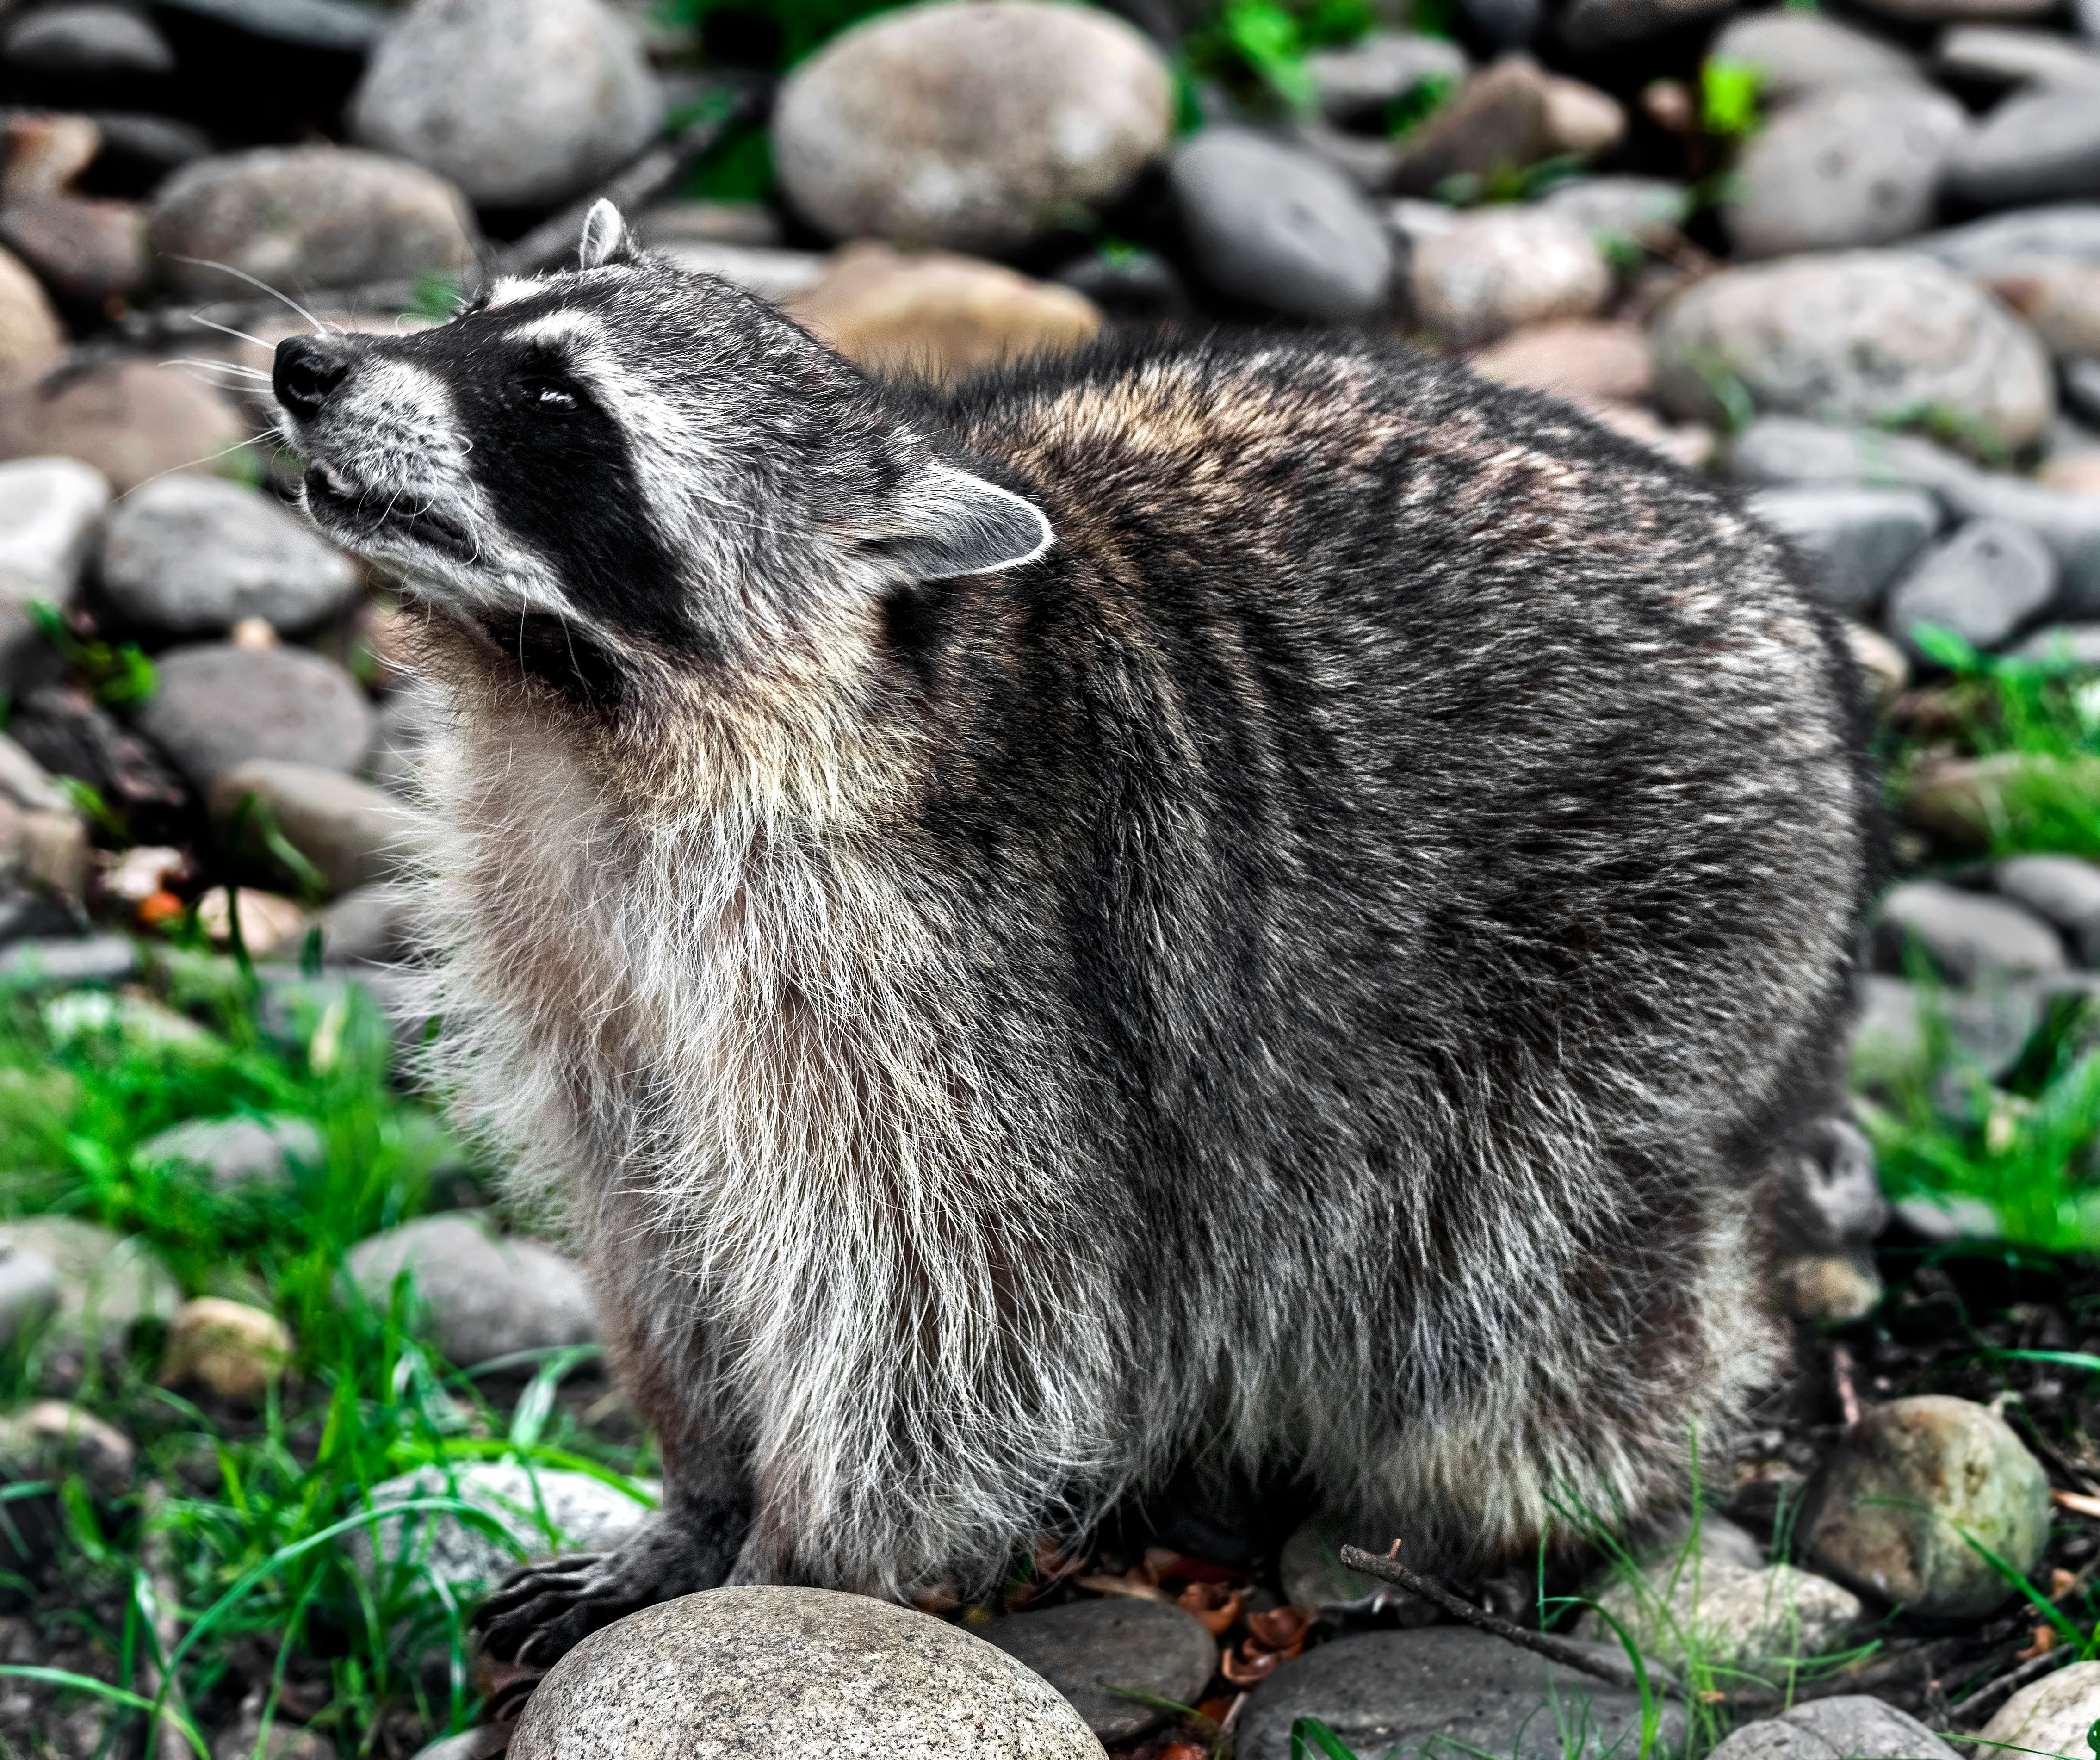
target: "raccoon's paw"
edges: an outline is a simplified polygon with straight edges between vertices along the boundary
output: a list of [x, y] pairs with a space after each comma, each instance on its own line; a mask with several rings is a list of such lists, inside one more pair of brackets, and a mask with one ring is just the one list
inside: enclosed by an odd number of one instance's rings
[[514, 1572], [476, 1611], [472, 1622], [483, 1655], [492, 1660], [546, 1668], [593, 1631], [659, 1601], [716, 1586], [726, 1565], [717, 1546], [659, 1515], [613, 1551], [572, 1555]]

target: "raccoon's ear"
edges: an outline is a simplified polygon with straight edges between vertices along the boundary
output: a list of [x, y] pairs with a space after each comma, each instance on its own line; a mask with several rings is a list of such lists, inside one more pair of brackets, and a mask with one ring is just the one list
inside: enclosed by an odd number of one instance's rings
[[633, 261], [639, 249], [619, 209], [610, 200], [601, 198], [589, 210], [584, 222], [580, 250], [580, 267], [585, 271]]
[[930, 580], [1008, 570], [1037, 558], [1056, 540], [1047, 516], [1025, 498], [953, 465], [933, 465], [922, 471], [903, 493], [893, 528], [869, 540], [869, 546], [916, 579]]

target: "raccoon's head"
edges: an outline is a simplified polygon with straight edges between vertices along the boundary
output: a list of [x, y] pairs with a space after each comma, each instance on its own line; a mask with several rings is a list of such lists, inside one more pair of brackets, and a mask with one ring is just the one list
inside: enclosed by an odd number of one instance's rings
[[499, 279], [444, 325], [395, 337], [324, 333], [291, 338], [277, 347], [273, 379], [286, 439], [308, 461], [302, 500], [312, 520], [345, 547], [396, 565], [411, 592], [484, 627], [505, 650], [583, 697], [613, 696], [660, 668], [739, 663], [798, 641], [910, 583], [1008, 569], [1035, 558], [1053, 541], [1048, 520], [1029, 501], [990, 482], [854, 368], [761, 302], [713, 277], [686, 273], [636, 249], [616, 209], [600, 201], [587, 220], [579, 269], [535, 279]]

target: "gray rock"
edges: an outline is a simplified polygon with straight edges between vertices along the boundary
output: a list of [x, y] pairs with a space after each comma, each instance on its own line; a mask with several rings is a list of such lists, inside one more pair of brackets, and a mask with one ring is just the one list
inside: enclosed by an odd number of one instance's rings
[[777, 304], [810, 289], [823, 280], [830, 265], [830, 258], [821, 253], [741, 245], [735, 244], [675, 240], [657, 247], [659, 254], [686, 271], [717, 276]]
[[324, 1148], [320, 1134], [311, 1120], [290, 1116], [194, 1118], [157, 1133], [139, 1145], [133, 1154], [142, 1166], [191, 1166], [206, 1171], [215, 1186], [231, 1188], [251, 1184], [288, 1189], [294, 1180], [294, 1163], [317, 1171], [324, 1162]]
[[1382, 134], [1387, 107], [1418, 86], [1433, 80], [1462, 82], [1470, 69], [1464, 51], [1449, 40], [1408, 32], [1378, 31], [1346, 47], [1318, 51], [1306, 57], [1306, 69], [1312, 82], [1321, 113], [1329, 121], [1344, 126], [1373, 124]]
[[2100, 123], [2087, 89], [2050, 87], [2018, 93], [2002, 102], [1957, 143], [1948, 158], [1944, 187], [1956, 199], [1976, 206], [2009, 207], [2091, 193], [2100, 187]]
[[1908, 240], [1906, 250], [1928, 254], [1958, 273], [1976, 276], [1997, 276], [2032, 259], [2057, 260], [2100, 267], [2100, 203], [2072, 202], [2028, 208], [1983, 218]]
[[2054, 554], [2040, 538], [2024, 527], [2001, 520], [1974, 520], [1925, 554], [1890, 593], [1885, 623], [1888, 631], [1918, 654], [1916, 632], [1924, 625], [1949, 630], [1979, 650], [1995, 650], [2047, 608], [2056, 595], [2058, 571]]
[[[345, 1550], [366, 1576], [399, 1568], [423, 1573], [452, 1588], [492, 1584], [525, 1561], [549, 1559], [566, 1552], [609, 1550], [639, 1528], [650, 1513], [648, 1506], [593, 1475], [580, 1472], [491, 1462], [455, 1467], [426, 1467], [373, 1486], [371, 1506], [381, 1511], [418, 1499], [454, 1498], [490, 1516], [509, 1538], [510, 1545], [449, 1512], [411, 1511], [351, 1530], [342, 1540]], [[652, 1481], [638, 1481], [652, 1498], [660, 1495], [660, 1486]]]
[[389, 883], [364, 885], [342, 894], [319, 915], [318, 923], [323, 933], [323, 957], [329, 961], [352, 963], [389, 962], [400, 959], [410, 950], [415, 914], [412, 894], [407, 888]]
[[1287, 1605], [1317, 1608], [1360, 1602], [1381, 1588], [1379, 1581], [1349, 1570], [1340, 1561], [1337, 1538], [1317, 1517], [1300, 1524], [1287, 1538], [1278, 1559], [1278, 1574]]
[[1994, 884], [2000, 893], [2053, 924], [2076, 950], [2082, 965], [2100, 964], [2100, 867], [2077, 858], [2058, 855], [2022, 856], [1999, 863], [1992, 874]]
[[1520, 48], [1530, 42], [1538, 29], [1543, 11], [1542, 0], [1458, 0], [1458, 10], [1489, 42], [1499, 48]]
[[1562, 19], [1561, 33], [1570, 46], [1584, 52], [1639, 42], [1710, 17], [1728, 8], [1729, 0], [1573, 0]]
[[589, 1343], [599, 1336], [598, 1310], [580, 1265], [544, 1245], [526, 1239], [500, 1237], [472, 1219], [457, 1214], [423, 1218], [358, 1243], [346, 1257], [348, 1272], [362, 1296], [376, 1308], [386, 1308], [398, 1277], [410, 1274], [421, 1314], [447, 1359], [464, 1367], [526, 1351]]
[[[210, 792], [208, 803], [215, 823], [228, 827], [243, 801], [250, 797], [268, 809], [278, 831], [318, 871], [328, 893], [338, 895], [394, 877], [413, 865], [423, 845], [421, 824], [394, 796], [337, 770], [309, 764], [257, 758], [235, 765], [221, 773]], [[259, 826], [251, 818], [243, 827], [244, 852], [261, 859], [270, 854]]]
[[363, 53], [377, 44], [395, 23], [395, 14], [358, 0], [157, 0], [161, 5], [205, 18], [260, 39], [297, 47], [342, 53]]
[[1986, 25], [1962, 25], [1951, 28], [1941, 37], [1936, 57], [1939, 67], [1948, 75], [1974, 83], [1996, 82], [2092, 89], [2100, 86], [2100, 56], [2051, 30]]
[[1767, 417], [1751, 423], [1732, 444], [1725, 468], [1732, 480], [1756, 483], [1855, 483], [1870, 486], [1910, 485], [1930, 490], [1961, 519], [2004, 519], [2033, 532], [2053, 549], [2061, 571], [2062, 612], [2074, 616], [2100, 611], [2100, 497], [2053, 488], [2006, 473], [1985, 470], [1930, 442], [1912, 436], [1785, 417]]
[[27, 1329], [38, 1324], [56, 1310], [60, 1297], [60, 1277], [56, 1265], [45, 1255], [22, 1247], [10, 1245], [0, 1247], [0, 1348], [12, 1343]]
[[881, 14], [842, 33], [789, 76], [773, 115], [774, 156], [781, 185], [795, 209], [832, 238], [876, 236], [902, 245], [938, 245], [984, 254], [1001, 254], [1118, 197], [1170, 140], [1172, 115], [1170, 75], [1157, 50], [1132, 27], [1105, 12], [1025, 0], [951, 1]]
[[1739, 159], [1733, 196], [1724, 207], [1724, 218], [1740, 258], [1774, 257], [1797, 252], [1890, 243], [1920, 231], [1930, 219], [1943, 167], [1968, 127], [1965, 112], [1952, 99], [1926, 87], [1829, 88], [1784, 109], [1751, 139]]
[[135, 716], [135, 724], [200, 790], [206, 792], [226, 770], [247, 760], [263, 757], [350, 773], [361, 763], [373, 740], [373, 713], [353, 678], [338, 664], [309, 651], [289, 647], [257, 650], [211, 644], [179, 647], [159, 656], [157, 692]]
[[16, 941], [0, 953], [0, 988], [33, 990], [86, 983], [118, 983], [132, 976], [139, 968], [138, 948], [128, 937], [117, 935], [97, 935], [77, 939], [33, 937]]
[[1975, 1752], [1988, 1755], [2023, 1749], [2032, 1753], [2076, 1756], [2092, 1751], [2088, 1732], [2100, 1717], [2100, 1661], [2076, 1661], [2023, 1687], [2011, 1696], [1983, 1728]]
[[2052, 975], [2067, 968], [2062, 940], [2049, 923], [2010, 900], [1964, 891], [1936, 880], [1919, 880], [1895, 887], [1882, 900], [1876, 929], [1876, 943], [1884, 967], [1900, 970], [1906, 946], [1916, 945], [1950, 981], [1962, 986]]
[[1409, 285], [1416, 320], [1450, 345], [1464, 346], [1483, 342], [1525, 325], [1593, 315], [1612, 294], [1611, 270], [1589, 232], [1560, 214], [1523, 206], [1493, 206], [1466, 213], [1449, 230], [1417, 245], [1410, 256]]
[[1614, 174], [1574, 179], [1555, 187], [1536, 203], [1539, 209], [1573, 222], [1593, 236], [1641, 240], [1664, 237], [1676, 232], [1690, 215], [1690, 196], [1685, 186], [1666, 179], [1626, 174]]
[[1718, 34], [1710, 52], [1714, 60], [1755, 68], [1760, 74], [1760, 96], [1769, 107], [1782, 108], [1815, 93], [1835, 88], [1923, 85], [1924, 79], [1913, 59], [1900, 47], [1818, 11], [1782, 9], [1742, 14], [1730, 21]]
[[1854, 1029], [1851, 1062], [1855, 1081], [1869, 1088], [1924, 1073], [1933, 1051], [1926, 1017], [1934, 1013], [1943, 1025], [1954, 1061], [1991, 1080], [2004, 1074], [2017, 1061], [2043, 1018], [2039, 986], [2030, 983], [1995, 986], [1977, 991], [1942, 991], [1928, 997], [1904, 980], [1869, 973], [1860, 980], [1863, 1008]]
[[1917, 1719], [1879, 1700], [1865, 1696], [1838, 1696], [1793, 1707], [1773, 1718], [1757, 1721], [1739, 1727], [1711, 1751], [1709, 1760], [1957, 1760], [1954, 1752]]
[[1759, 409], [1851, 421], [1915, 421], [1922, 411], [1968, 425], [2014, 448], [2040, 439], [2054, 413], [2054, 375], [2037, 339], [1993, 300], [1933, 260], [1888, 251], [1808, 255], [1727, 271], [1698, 283], [1665, 307], [1653, 329], [1661, 400], [1679, 415], [1714, 422], [1726, 417], [1731, 402], [1722, 389], [1731, 380]]
[[2014, 657], [2024, 659], [2058, 663], [2078, 667], [2100, 668], [2100, 623], [2054, 624], [2035, 631], [2009, 651]]
[[2076, 358], [2059, 361], [2062, 386], [2065, 397], [2078, 414], [2089, 421], [2100, 419], [2100, 358]]
[[[1648, 1656], [1675, 1669], [1684, 1665], [1687, 1637], [1696, 1634], [1701, 1652], [1714, 1666], [1725, 1669], [1824, 1655], [1841, 1646], [1864, 1612], [1860, 1599], [1829, 1580], [1781, 1564], [1752, 1568], [1705, 1558], [1669, 1560], [1647, 1568], [1638, 1582], [1621, 1580], [1592, 1593], [1591, 1599], [1621, 1624]], [[1573, 1635], [1599, 1644], [1612, 1641], [1612, 1633], [1592, 1611], [1578, 1621]]]
[[2003, 22], [2031, 20], [2054, 10], [2054, 0], [1868, 0], [1872, 10], [1912, 24], [1965, 20]]
[[2048, 1481], [2040, 1465], [2002, 1418], [1984, 1406], [1948, 1396], [1921, 1395], [1873, 1408], [1846, 1431], [1811, 1485], [1798, 1529], [1811, 1562], [1844, 1582], [1928, 1619], [1981, 1619], [2018, 1594], [2018, 1588], [1968, 1542], [1972, 1539], [2023, 1577], [2036, 1568], [2048, 1540], [2050, 1514]]
[[12, 609], [33, 598], [64, 607], [70, 605], [110, 501], [111, 486], [100, 472], [74, 458], [23, 458], [0, 464], [0, 601]]
[[1943, 1243], [1961, 1240], [1996, 1240], [2002, 1236], [2002, 1225], [1993, 1206], [1982, 1199], [1946, 1194], [1917, 1195], [1899, 1202], [1893, 1209], [1905, 1226], [1930, 1242]]
[[197, 160], [175, 173], [157, 192], [148, 217], [148, 236], [162, 276], [181, 293], [202, 298], [254, 298], [255, 289], [210, 264], [223, 263], [286, 291], [354, 286], [423, 274], [460, 275], [475, 262], [477, 232], [459, 188], [414, 164], [352, 149], [318, 145], [258, 149]]
[[1341, 175], [1304, 152], [1244, 129], [1214, 127], [1203, 131], [1176, 152], [1170, 170], [1171, 185], [1196, 266], [1206, 280], [1228, 295], [1276, 312], [1320, 321], [1358, 322], [1376, 312], [1386, 298], [1393, 270], [1392, 249], [1375, 213]]
[[88, 113], [102, 136], [103, 155], [114, 161], [128, 161], [149, 172], [165, 174], [212, 152], [210, 138], [196, 126], [174, 119], [134, 112], [94, 111]]
[[99, 1498], [120, 1497], [132, 1484], [137, 1446], [126, 1433], [77, 1405], [55, 1400], [42, 1400], [0, 1418], [0, 1481], [20, 1482], [31, 1478], [61, 1478], [77, 1471]]
[[849, 1753], [871, 1760], [1101, 1760], [1103, 1749], [1078, 1715], [1048, 1685], [994, 1646], [932, 1617], [885, 1602], [814, 1589], [737, 1586], [682, 1597], [645, 1609], [584, 1639], [534, 1688], [510, 1745], [514, 1760], [683, 1760], [710, 1751], [747, 1760], [792, 1760]]
[[1044, 1679], [1070, 1702], [1102, 1742], [1127, 1740], [1158, 1726], [1167, 1714], [1153, 1705], [1110, 1694], [1099, 1682], [1185, 1704], [1194, 1704], [1218, 1665], [1218, 1643], [1199, 1622], [1177, 1606], [1132, 1599], [1072, 1602], [1040, 1612], [1019, 1613], [980, 1629], [978, 1634]]
[[[1754, 1572], [1762, 1569], [1767, 1563], [1762, 1548], [1751, 1534], [1736, 1524], [1710, 1511], [1704, 1511], [1699, 1519], [1696, 1550], [1700, 1557]], [[1644, 1563], [1655, 1564], [1667, 1557], [1674, 1559], [1686, 1557], [1693, 1536], [1691, 1510], [1682, 1508], [1641, 1537], [1636, 1547], [1637, 1555]]]
[[351, 132], [360, 144], [404, 157], [447, 177], [479, 205], [549, 206], [590, 188], [640, 151], [661, 125], [664, 97], [629, 23], [598, 0], [416, 0], [373, 53], [349, 109]]
[[1917, 488], [1780, 487], [1757, 491], [1747, 502], [1754, 514], [1792, 543], [1814, 567], [1814, 584], [1824, 602], [1847, 615], [1861, 615], [1876, 604], [1888, 585], [1924, 549], [1941, 523], [1938, 506], [1930, 495]]
[[130, 624], [174, 636], [221, 635], [245, 618], [260, 618], [281, 631], [309, 629], [343, 611], [361, 589], [361, 576], [352, 562], [271, 498], [223, 479], [175, 474], [135, 491], [110, 516], [103, 555], [101, 583], [112, 605]]
[[104, 1351], [122, 1349], [134, 1326], [143, 1319], [170, 1320], [182, 1303], [182, 1293], [173, 1276], [144, 1243], [73, 1217], [39, 1216], [0, 1222], [0, 1250], [39, 1255], [55, 1268], [60, 1287], [53, 1330], [64, 1339], [84, 1343], [92, 1340]]
[[150, 22], [127, 7], [108, 4], [64, 4], [46, 7], [11, 22], [0, 39], [0, 51], [9, 63], [28, 72], [76, 79], [126, 80], [161, 76], [174, 71], [174, 57], [165, 39]]
[[[1321, 1718], [1359, 1754], [1380, 1754], [1390, 1747], [1454, 1760], [1468, 1752], [1492, 1753], [1500, 1760], [1560, 1760], [1587, 1739], [1596, 1753], [1638, 1745], [1640, 1713], [1639, 1696], [1468, 1628], [1442, 1626], [1415, 1630], [1372, 1632], [1339, 1639], [1286, 1664], [1255, 1690], [1242, 1720], [1237, 1753], [1242, 1760], [1290, 1760], [1290, 1726], [1299, 1716]], [[1662, 1707], [1663, 1745], [1683, 1740], [1682, 1708], [1670, 1700]], [[1624, 1658], [1615, 1643], [1597, 1647], [1598, 1653]]]

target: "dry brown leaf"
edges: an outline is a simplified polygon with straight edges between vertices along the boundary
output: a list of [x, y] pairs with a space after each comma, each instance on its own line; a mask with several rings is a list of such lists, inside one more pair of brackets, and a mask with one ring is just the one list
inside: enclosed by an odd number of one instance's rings
[[1169, 1598], [1154, 1584], [1134, 1571], [1125, 1576], [1083, 1575], [1074, 1579], [1074, 1586], [1098, 1595], [1167, 1602]]
[[1252, 1642], [1268, 1650], [1297, 1653], [1317, 1612], [1315, 1608], [1287, 1606], [1247, 1615], [1247, 1625]]
[[1176, 1604], [1194, 1617], [1213, 1637], [1222, 1637], [1240, 1615], [1245, 1598], [1242, 1591], [1223, 1585], [1190, 1582], [1176, 1599]]
[[1255, 1685], [1270, 1676], [1286, 1658], [1282, 1653], [1274, 1651], [1244, 1649], [1240, 1652], [1227, 1652], [1221, 1661], [1221, 1674], [1232, 1684], [1245, 1687]]

